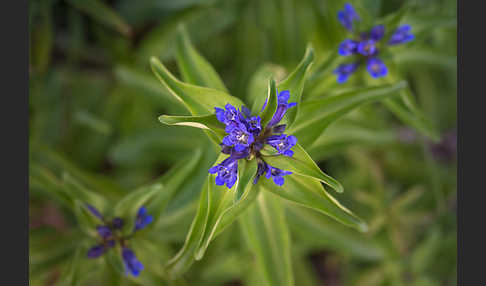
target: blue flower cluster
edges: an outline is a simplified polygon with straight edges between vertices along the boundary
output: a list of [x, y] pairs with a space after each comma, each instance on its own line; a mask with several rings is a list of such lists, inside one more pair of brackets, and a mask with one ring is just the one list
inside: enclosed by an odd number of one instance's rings
[[[360, 64], [366, 62], [367, 72], [374, 78], [384, 77], [389, 71], [382, 60], [378, 58], [379, 51], [379, 47], [385, 35], [385, 27], [382, 25], [376, 25], [369, 31], [359, 33], [355, 32], [355, 39], [346, 39], [339, 44], [338, 51], [339, 55], [344, 56], [348, 56], [357, 55], [356, 61], [339, 65], [334, 71], [337, 76], [337, 82], [342, 83], [346, 82], [349, 76], [356, 71]], [[338, 11], [338, 19], [343, 26], [350, 32], [354, 32], [353, 25], [354, 21], [361, 20], [350, 3], [345, 3], [344, 10]], [[409, 42], [413, 40], [414, 36], [411, 32], [411, 27], [408, 25], [401, 25], [392, 34], [386, 43], [389, 46], [401, 44]]]
[[[123, 227], [123, 220], [120, 218], [115, 218], [110, 221], [105, 220], [99, 211], [94, 207], [92, 205], [86, 204], [87, 209], [95, 216], [104, 222], [104, 225], [97, 226], [97, 233], [101, 239], [101, 243], [90, 248], [87, 253], [88, 258], [95, 258], [99, 257], [115, 246], [118, 241], [122, 247], [122, 258], [125, 265], [126, 275], [131, 274], [134, 276], [138, 276], [143, 269], [143, 265], [136, 257], [134, 253], [130, 248], [126, 247], [126, 242], [129, 237], [124, 237], [119, 234], [119, 230]], [[153, 217], [147, 214], [147, 211], [145, 207], [141, 207], [138, 211], [133, 232], [137, 231], [144, 228], [153, 221]]]
[[[283, 176], [291, 174], [292, 172], [279, 169], [269, 165], [263, 159], [260, 152], [266, 143], [275, 149], [279, 155], [283, 155], [292, 157], [294, 153], [291, 149], [298, 142], [295, 136], [284, 134], [286, 124], [279, 124], [288, 109], [296, 105], [296, 103], [287, 103], [290, 97], [290, 93], [287, 89], [277, 94], [277, 109], [266, 126], [262, 126], [261, 116], [252, 116], [250, 110], [243, 105], [240, 111], [230, 104], [226, 104], [225, 109], [215, 107], [215, 113], [217, 118], [221, 123], [225, 124], [225, 130], [227, 134], [223, 139], [221, 145], [222, 149], [221, 152], [230, 156], [217, 165], [209, 169], [209, 173], [217, 175], [214, 182], [218, 185], [226, 185], [229, 189], [236, 183], [238, 176], [238, 159], [256, 158], [258, 162], [258, 167], [256, 176], [253, 183], [256, 184], [260, 176], [264, 174], [267, 179], [273, 178], [274, 183], [280, 186], [284, 185], [284, 180]], [[262, 111], [266, 108], [267, 102], [262, 106]]]

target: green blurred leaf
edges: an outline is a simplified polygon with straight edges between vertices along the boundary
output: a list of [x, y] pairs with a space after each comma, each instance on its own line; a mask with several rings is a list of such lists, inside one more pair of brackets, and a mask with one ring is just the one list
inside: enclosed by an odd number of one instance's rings
[[270, 165], [283, 170], [291, 171], [297, 174], [311, 178], [314, 178], [324, 183], [334, 189], [335, 191], [340, 193], [343, 192], [343, 188], [341, 184], [336, 180], [323, 172], [312, 159], [302, 147], [300, 144], [296, 144], [292, 149], [294, 151], [294, 155], [291, 157], [280, 155], [276, 155], [264, 156], [264, 160]]
[[290, 285], [294, 285], [294, 281], [290, 253], [290, 237], [285, 218], [283, 209], [278, 199], [269, 193], [261, 192], [256, 200], [240, 218], [242, 232], [249, 247], [255, 256], [257, 265], [258, 272], [261, 273], [264, 285], [273, 285], [277, 286]]
[[199, 53], [192, 45], [184, 26], [179, 26], [176, 42], [176, 56], [177, 62], [183, 81], [194, 85], [203, 86], [226, 92], [228, 91], [218, 74], [207, 60], [199, 54]]
[[[253, 179], [256, 169], [256, 162], [244, 162], [245, 166], [243, 174], [239, 174], [238, 182], [229, 191], [226, 186], [218, 186], [214, 184], [215, 175], [209, 175], [200, 197], [198, 210], [185, 241], [184, 245], [177, 255], [168, 262], [168, 272], [172, 277], [176, 277], [184, 273], [188, 269], [195, 259], [200, 260], [203, 256], [211, 241], [236, 219], [255, 199], [260, 189], [254, 187]], [[235, 202], [235, 197], [238, 192], [242, 194], [239, 200]], [[220, 159], [224, 156], [220, 155]]]
[[291, 126], [300, 110], [300, 105], [305, 82], [309, 71], [312, 64], [314, 60], [314, 52], [312, 46], [309, 44], [306, 49], [306, 51], [303, 58], [297, 67], [291, 72], [287, 78], [278, 84], [278, 88], [279, 92], [286, 90], [290, 90], [290, 97], [288, 102], [297, 102], [297, 108], [291, 108], [286, 112], [286, 116], [288, 120], [287, 126]]
[[297, 118], [296, 123], [287, 132], [293, 134], [303, 146], [310, 146], [324, 131], [329, 125], [352, 110], [364, 104], [383, 99], [392, 95], [396, 95], [398, 91], [404, 89], [408, 84], [404, 81], [397, 82], [399, 83], [382, 85], [377, 87], [369, 87], [348, 92], [333, 96], [329, 96], [318, 99], [310, 100], [303, 103], [300, 109], [302, 115]]
[[160, 193], [164, 191], [164, 187], [161, 182], [157, 182], [147, 186], [141, 187], [127, 195], [115, 205], [114, 210], [114, 216], [123, 218], [124, 222], [123, 229], [123, 233], [128, 235], [134, 230], [138, 209], [148, 204], [150, 200]]
[[246, 98], [248, 103], [250, 103], [252, 114], [258, 114], [261, 110], [268, 95], [268, 82], [271, 78], [275, 78], [277, 82], [278, 81], [282, 81], [285, 75], [285, 70], [282, 66], [271, 64], [264, 64], [255, 71], [251, 77], [248, 86], [248, 90]]
[[79, 278], [78, 279], [80, 269], [82, 265], [84, 256], [86, 250], [84, 246], [79, 246], [76, 250], [70, 262], [66, 266], [58, 280], [59, 282], [55, 285], [62, 286], [74, 286], [78, 284]]
[[119, 248], [120, 247], [114, 247], [109, 250], [103, 255], [108, 264], [121, 276], [125, 276], [126, 271], [124, 263], [121, 257], [121, 252]]
[[122, 34], [126, 36], [131, 36], [132, 30], [130, 26], [111, 8], [104, 3], [98, 0], [66, 0], [76, 8], [86, 13], [94, 19], [102, 24], [114, 29]]
[[361, 231], [366, 231], [367, 227], [366, 223], [356, 216], [350, 211], [339, 203], [336, 199], [326, 192], [321, 183], [317, 180], [295, 174], [286, 176], [284, 185], [280, 187], [273, 183], [273, 181], [262, 178], [260, 178], [262, 187], [271, 192], [283, 198], [295, 203], [322, 213], [329, 216], [343, 224], [357, 229]]
[[151, 66], [154, 73], [159, 79], [169, 90], [173, 96], [184, 104], [186, 108], [190, 111], [192, 115], [200, 116], [201, 115], [206, 115], [214, 113], [214, 107], [223, 107], [228, 103], [238, 108], [244, 104], [239, 99], [224, 92], [204, 87], [197, 86], [181, 82], [172, 75], [159, 60], [152, 56], [151, 61]]
[[335, 221], [314, 211], [292, 206], [289, 206], [286, 210], [288, 221], [291, 229], [296, 236], [309, 243], [315, 248], [330, 248], [344, 253], [348, 253], [356, 257], [368, 260], [372, 260], [376, 261], [384, 258], [385, 252], [378, 243], [361, 233], [358, 233], [346, 227], [341, 225]]

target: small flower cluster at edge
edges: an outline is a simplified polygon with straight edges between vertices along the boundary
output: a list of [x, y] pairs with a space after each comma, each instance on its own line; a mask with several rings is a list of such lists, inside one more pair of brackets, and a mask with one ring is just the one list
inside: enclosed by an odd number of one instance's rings
[[[385, 76], [389, 72], [384, 62], [378, 57], [379, 53], [379, 44], [383, 40], [385, 33], [385, 29], [384, 25], [377, 25], [372, 27], [370, 31], [359, 33], [353, 30], [353, 21], [360, 21], [360, 17], [356, 12], [351, 4], [346, 3], [343, 10], [338, 11], [338, 20], [347, 30], [355, 34], [354, 39], [346, 39], [339, 44], [338, 51], [339, 55], [346, 56], [357, 55], [359, 60], [349, 63], [345, 63], [338, 66], [334, 71], [337, 76], [337, 82], [342, 83], [346, 82], [349, 76], [356, 71], [362, 62], [366, 62], [367, 71], [373, 78], [377, 78]], [[406, 24], [398, 27], [393, 33], [386, 44], [392, 46], [409, 42], [413, 40], [414, 36], [411, 32], [411, 26]]]
[[[111, 248], [113, 248], [118, 241], [122, 248], [122, 257], [125, 267], [126, 275], [130, 274], [137, 277], [143, 269], [143, 265], [137, 258], [133, 250], [127, 247], [126, 243], [129, 237], [121, 236], [118, 232], [122, 229], [124, 221], [118, 217], [111, 220], [106, 220], [96, 208], [86, 203], [86, 206], [92, 214], [104, 222], [104, 225], [97, 225], [97, 233], [101, 240], [100, 244], [94, 246], [89, 249], [87, 253], [88, 258], [96, 258], [101, 256]], [[147, 213], [146, 208], [142, 206], [137, 213], [135, 224], [132, 234], [144, 228], [153, 221], [153, 217]]]
[[[220, 163], [209, 169], [209, 173], [217, 175], [214, 182], [218, 185], [226, 185], [229, 189], [234, 185], [238, 177], [238, 161], [241, 159], [251, 159], [256, 158], [258, 165], [257, 172], [253, 182], [255, 185], [263, 174], [268, 179], [272, 178], [275, 184], [282, 186], [284, 183], [284, 176], [293, 173], [272, 166], [265, 162], [260, 152], [266, 144], [273, 147], [279, 155], [292, 157], [294, 153], [291, 149], [297, 142], [296, 136], [284, 134], [286, 126], [285, 124], [279, 124], [282, 119], [289, 108], [294, 107], [297, 103], [289, 103], [290, 93], [287, 89], [278, 93], [277, 100], [277, 108], [271, 119], [266, 126], [262, 126], [262, 120], [260, 116], [252, 116], [250, 110], [243, 105], [240, 111], [230, 104], [226, 104], [224, 109], [215, 107], [215, 113], [218, 120], [225, 125], [225, 131], [227, 134], [223, 139], [220, 145], [222, 148], [221, 152], [230, 155]], [[266, 108], [267, 102], [262, 106], [262, 111]]]

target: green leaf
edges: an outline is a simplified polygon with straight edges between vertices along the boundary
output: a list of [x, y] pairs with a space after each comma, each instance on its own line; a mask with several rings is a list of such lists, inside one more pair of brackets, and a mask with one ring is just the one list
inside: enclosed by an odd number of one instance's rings
[[367, 224], [346, 208], [340, 204], [337, 200], [327, 193], [321, 183], [317, 180], [294, 174], [292, 174], [285, 177], [285, 183], [281, 187], [274, 184], [273, 181], [262, 178], [260, 178], [261, 186], [267, 190], [283, 198], [308, 208], [315, 210], [328, 216], [347, 226], [355, 228], [361, 231], [367, 231]]
[[301, 115], [297, 118], [296, 122], [288, 131], [289, 134], [293, 134], [303, 146], [310, 146], [322, 133], [329, 125], [352, 110], [366, 103], [383, 99], [392, 95], [396, 95], [398, 91], [403, 89], [408, 85], [404, 80], [397, 83], [381, 85], [376, 87], [371, 87], [355, 90], [337, 95], [320, 98], [321, 99], [310, 100], [303, 103], [299, 111]]
[[[185, 241], [184, 245], [177, 255], [168, 262], [167, 269], [170, 276], [175, 277], [179, 276], [185, 272], [195, 260], [201, 260], [210, 242], [237, 218], [254, 200], [259, 191], [253, 183], [253, 178], [256, 172], [256, 161], [251, 161], [238, 164], [245, 164], [243, 172], [239, 176], [237, 183], [233, 186], [232, 190], [228, 190], [226, 186], [218, 186], [214, 184], [215, 175], [209, 175], [200, 197], [198, 210]], [[240, 199], [235, 202], [236, 193], [242, 193]], [[219, 161], [226, 155], [220, 155]]]
[[340, 224], [328, 217], [316, 212], [299, 207], [290, 205], [286, 209], [286, 213], [290, 228], [299, 238], [307, 243], [313, 248], [328, 248], [354, 256], [361, 259], [372, 260], [376, 261], [384, 258], [385, 252], [378, 243], [361, 233], [359, 233]]
[[343, 192], [343, 188], [341, 184], [336, 180], [323, 172], [301, 146], [300, 144], [296, 144], [292, 149], [294, 151], [294, 155], [291, 157], [280, 155], [276, 155], [264, 156], [264, 160], [269, 164], [277, 168], [285, 170], [308, 177], [316, 179], [324, 183], [332, 188], [339, 193]]
[[435, 141], [439, 141], [440, 137], [436, 130], [433, 126], [431, 122], [424, 116], [413, 112], [403, 105], [399, 99], [386, 99], [383, 103], [387, 108], [401, 120], [408, 125], [409, 125], [421, 133]]
[[202, 159], [202, 153], [201, 149], [198, 149], [190, 155], [189, 158], [181, 160], [180, 162], [176, 164], [159, 179], [155, 180], [164, 185], [164, 190], [158, 193], [150, 202], [147, 206], [147, 212], [154, 217], [154, 225], [160, 217], [160, 215], [165, 209], [170, 200], [180, 189], [187, 180], [197, 171], [196, 169]]
[[178, 66], [184, 81], [191, 84], [213, 88], [227, 93], [228, 91], [218, 74], [207, 60], [199, 54], [199, 53], [192, 45], [188, 35], [184, 26], [180, 25], [178, 31], [176, 42], [176, 57]]
[[62, 286], [73, 286], [77, 285], [79, 273], [79, 269], [82, 265], [83, 260], [86, 250], [84, 246], [79, 246], [76, 250], [71, 260], [67, 266], [66, 266], [58, 280], [59, 282], [55, 285]]
[[246, 161], [248, 160], [240, 160], [238, 163], [238, 180], [237, 185], [235, 190], [234, 201], [235, 205], [239, 201], [246, 192], [248, 187], [251, 187], [252, 180], [255, 176], [257, 169], [257, 164], [256, 160]]
[[250, 103], [252, 114], [256, 114], [260, 113], [268, 94], [268, 82], [271, 78], [275, 78], [277, 82], [278, 81], [282, 81], [285, 75], [285, 69], [280, 66], [272, 64], [264, 64], [253, 74], [248, 85], [247, 100]]
[[78, 9], [86, 13], [90, 16], [95, 20], [107, 26], [116, 30], [122, 34], [126, 36], [131, 36], [132, 30], [130, 26], [111, 8], [102, 2], [98, 0], [68, 0], [69, 3]]
[[200, 116], [175, 116], [163, 115], [159, 116], [159, 122], [169, 125], [175, 125], [188, 126], [208, 130], [212, 132], [218, 136], [219, 140], [217, 139], [217, 143], [221, 142], [222, 138], [227, 134], [224, 129], [224, 125], [217, 119], [215, 113], [210, 115]]
[[214, 113], [214, 107], [223, 107], [228, 103], [238, 108], [242, 106], [243, 102], [237, 98], [230, 95], [222, 91], [204, 87], [197, 86], [181, 82], [173, 76], [157, 58], [153, 57], [151, 59], [151, 66], [154, 73], [159, 79], [169, 90], [176, 99], [183, 103], [186, 108], [194, 115], [198, 116], [212, 114]]
[[284, 80], [278, 84], [278, 88], [279, 92], [286, 90], [290, 90], [290, 97], [288, 102], [297, 102], [297, 108], [291, 108], [286, 112], [287, 122], [287, 126], [290, 127], [294, 121], [297, 115], [297, 110], [299, 110], [301, 101], [302, 94], [307, 76], [314, 59], [314, 52], [312, 47], [309, 43], [303, 58], [299, 64], [293, 72]]
[[268, 86], [267, 105], [261, 115], [261, 126], [266, 126], [268, 123], [272, 118], [276, 111], [278, 106], [277, 91], [275, 80], [271, 77], [269, 80]]
[[283, 209], [276, 197], [268, 193], [261, 192], [258, 197], [255, 204], [252, 204], [244, 214], [240, 218], [242, 232], [249, 247], [256, 259], [257, 268], [262, 277], [264, 285], [273, 285], [277, 286], [294, 285], [290, 251], [290, 237], [284, 215]]
[[142, 187], [132, 192], [127, 195], [115, 205], [114, 210], [114, 217], [120, 217], [124, 219], [123, 232], [124, 234], [128, 234], [132, 233], [135, 225], [137, 213], [140, 207], [144, 206], [153, 198], [158, 194], [164, 191], [163, 185], [159, 181], [157, 183]]
[[125, 276], [125, 266], [123, 261], [121, 257], [121, 252], [118, 246], [111, 249], [106, 253], [105, 252], [104, 256], [107, 262], [119, 275], [124, 276]]

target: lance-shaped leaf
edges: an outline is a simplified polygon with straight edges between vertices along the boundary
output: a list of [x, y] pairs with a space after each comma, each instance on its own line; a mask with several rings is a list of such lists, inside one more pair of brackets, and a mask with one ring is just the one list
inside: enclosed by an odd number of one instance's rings
[[126, 272], [125, 266], [121, 256], [121, 250], [119, 246], [117, 245], [116, 247], [112, 248], [106, 253], [103, 255], [105, 259], [105, 260], [119, 275], [124, 276]]
[[296, 68], [288, 77], [278, 84], [278, 88], [279, 92], [286, 90], [290, 90], [290, 97], [288, 102], [297, 102], [297, 108], [291, 108], [286, 112], [287, 122], [287, 126], [291, 126], [295, 119], [297, 115], [301, 101], [302, 94], [305, 82], [309, 71], [314, 59], [314, 54], [312, 46], [309, 44], [307, 48], [303, 58], [299, 64]]
[[266, 100], [266, 106], [261, 115], [261, 126], [266, 126], [267, 124], [272, 118], [276, 111], [278, 106], [277, 91], [275, 80], [272, 77], [269, 81], [268, 86], [268, 94]]
[[304, 102], [300, 108], [300, 114], [302, 115], [297, 118], [296, 122], [288, 131], [289, 134], [293, 134], [303, 146], [310, 146], [322, 133], [329, 125], [352, 110], [364, 104], [383, 99], [389, 96], [396, 95], [398, 91], [404, 89], [407, 85], [405, 80], [394, 84], [387, 84], [376, 87], [365, 88], [341, 94], [308, 101]]
[[385, 255], [385, 250], [381, 248], [379, 244], [375, 241], [364, 235], [346, 227], [329, 218], [311, 210], [307, 210], [296, 206], [290, 206], [286, 209], [287, 219], [289, 223], [290, 229], [295, 231], [296, 235], [311, 247], [320, 248], [328, 248], [338, 250], [356, 257], [368, 260], [376, 260], [383, 259]]
[[200, 116], [173, 116], [165, 115], [159, 116], [159, 122], [169, 125], [174, 125], [189, 126], [203, 129], [208, 130], [214, 133], [217, 137], [217, 143], [221, 142], [222, 139], [226, 134], [223, 123], [219, 122], [215, 114]]
[[100, 0], [68, 0], [68, 2], [78, 9], [86, 13], [90, 16], [95, 20], [107, 26], [116, 30], [126, 36], [131, 36], [131, 27], [112, 9]]
[[198, 149], [191, 154], [187, 160], [182, 160], [177, 164], [176, 164], [159, 179], [155, 180], [164, 185], [164, 190], [156, 194], [147, 206], [147, 212], [153, 216], [155, 221], [154, 224], [155, 225], [161, 214], [165, 209], [170, 200], [180, 189], [187, 180], [192, 177], [195, 172], [198, 165], [202, 158], [202, 153], [201, 149]]
[[285, 177], [285, 182], [283, 186], [277, 186], [272, 181], [264, 179], [260, 179], [263, 188], [281, 197], [290, 201], [322, 213], [338, 221], [343, 224], [357, 229], [361, 231], [367, 231], [367, 224], [346, 208], [340, 204], [337, 200], [327, 193], [321, 183], [317, 180], [294, 174], [292, 174]]
[[440, 137], [435, 129], [432, 125], [430, 121], [424, 116], [416, 112], [411, 111], [400, 102], [400, 99], [394, 99], [390, 98], [383, 101], [383, 102], [386, 107], [402, 121], [406, 124], [409, 125], [421, 133], [427, 136], [436, 141], [439, 140]]
[[265, 64], [258, 68], [252, 76], [248, 85], [246, 100], [250, 105], [252, 114], [257, 114], [261, 111], [263, 107], [268, 94], [268, 82], [271, 78], [275, 78], [276, 82], [283, 80], [286, 74], [285, 70], [282, 66], [271, 64]]
[[[218, 186], [214, 184], [215, 175], [209, 175], [203, 188], [199, 203], [199, 207], [190, 229], [183, 247], [175, 257], [168, 262], [167, 269], [169, 274], [173, 277], [177, 277], [186, 271], [194, 261], [202, 258], [210, 242], [239, 216], [251, 203], [256, 197], [259, 190], [253, 183], [253, 178], [256, 171], [256, 162], [242, 162], [245, 166], [241, 168], [238, 180], [232, 190], [228, 190], [226, 186]], [[242, 193], [240, 198], [236, 203], [234, 198], [237, 193]], [[221, 155], [218, 162], [225, 156]]]
[[258, 197], [255, 203], [251, 205], [247, 211], [241, 216], [240, 221], [241, 228], [246, 241], [250, 249], [256, 258], [257, 268], [263, 279], [262, 284], [275, 286], [294, 285], [290, 251], [290, 237], [284, 214], [284, 210], [276, 197], [267, 192], [261, 192]]
[[129, 234], [133, 232], [135, 226], [138, 210], [143, 206], [144, 206], [159, 193], [164, 191], [164, 187], [161, 183], [157, 182], [157, 183], [142, 187], [132, 192], [127, 195], [115, 205], [114, 212], [114, 216], [122, 218], [124, 220], [123, 231], [124, 234]]
[[279, 155], [274, 155], [264, 156], [264, 160], [270, 165], [283, 170], [291, 171], [294, 173], [304, 176], [317, 179], [318, 180], [329, 186], [339, 193], [343, 192], [343, 188], [341, 184], [336, 180], [330, 176], [324, 173], [307, 153], [298, 142], [292, 149], [294, 152], [293, 156], [291, 157]]
[[227, 93], [228, 91], [223, 82], [215, 70], [207, 60], [199, 54], [199, 53], [192, 45], [185, 29], [183, 25], [179, 26], [176, 41], [176, 57], [178, 66], [184, 81], [191, 84], [213, 88]]
[[153, 57], [151, 59], [151, 66], [154, 73], [176, 99], [180, 101], [191, 113], [193, 115], [199, 116], [203, 115], [214, 114], [214, 107], [223, 107], [228, 103], [238, 108], [243, 105], [242, 101], [237, 98], [230, 95], [225, 92], [206, 87], [202, 87], [182, 82], [175, 78], [157, 58]]

